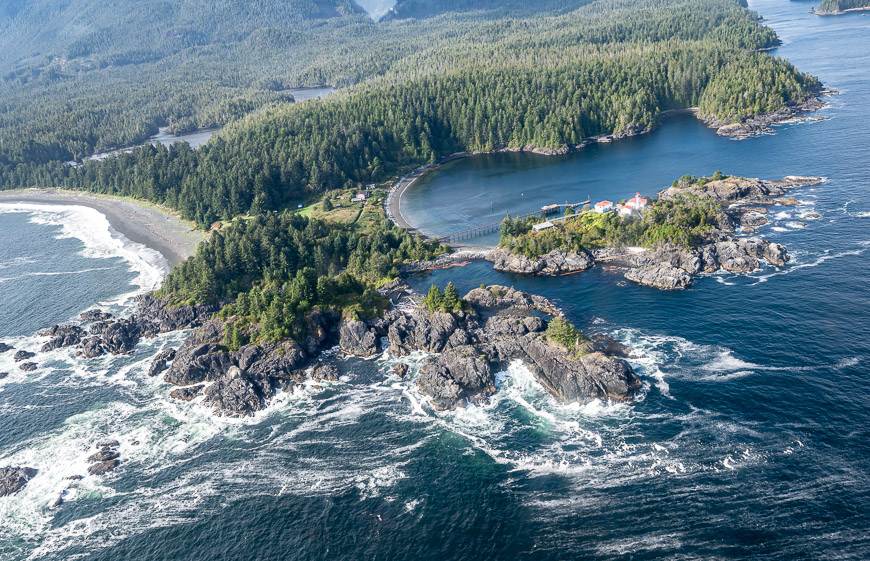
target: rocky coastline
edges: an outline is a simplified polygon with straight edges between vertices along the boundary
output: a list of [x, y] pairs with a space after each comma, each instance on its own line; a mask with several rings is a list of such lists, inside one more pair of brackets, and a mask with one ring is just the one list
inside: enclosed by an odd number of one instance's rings
[[500, 248], [485, 253], [482, 257], [492, 262], [496, 270], [521, 274], [548, 276], [574, 273], [587, 270], [599, 262], [623, 269], [626, 280], [663, 290], [675, 290], [689, 288], [697, 275], [724, 271], [734, 273], [749, 273], [761, 267], [762, 262], [780, 268], [790, 260], [787, 250], [780, 244], [756, 237], [745, 237], [767, 222], [767, 207], [776, 204], [790, 205], [797, 202], [784, 197], [789, 189], [823, 183], [824, 179], [819, 177], [788, 176], [779, 180], [770, 180], [730, 177], [689, 186], [672, 186], [660, 192], [658, 196], [663, 200], [687, 195], [710, 198], [722, 205], [723, 215], [719, 228], [712, 232], [701, 245], [688, 247], [666, 244], [651, 248], [608, 248], [582, 252], [566, 252], [555, 250], [536, 258], [530, 258], [512, 253]]
[[822, 97], [837, 93], [832, 90], [825, 89], [801, 102], [792, 104], [773, 112], [763, 114], [745, 118], [738, 121], [717, 119], [711, 116], [701, 116], [702, 121], [709, 127], [715, 130], [718, 135], [731, 138], [737, 140], [741, 140], [771, 133], [773, 126], [788, 122], [824, 108], [825, 104]]
[[[465, 296], [461, 312], [431, 312], [419, 303], [420, 297], [399, 281], [381, 290], [395, 305], [381, 316], [367, 321], [313, 312], [307, 318], [309, 336], [303, 341], [260, 342], [233, 350], [224, 345], [224, 320], [211, 317], [215, 309], [199, 306], [171, 306], [151, 295], [141, 297], [131, 317], [115, 319], [95, 310], [84, 313], [78, 323], [55, 326], [41, 333], [47, 339], [42, 350], [70, 348], [85, 358], [103, 353], [122, 354], [131, 352], [141, 339], [180, 329], [193, 329], [179, 349], [166, 349], [155, 356], [148, 372], [173, 386], [169, 397], [182, 401], [198, 401], [219, 417], [249, 417], [266, 407], [277, 394], [307, 384], [338, 380], [338, 369], [321, 353], [336, 346], [346, 356], [373, 357], [386, 351], [399, 360], [419, 351], [427, 355], [414, 384], [435, 410], [451, 409], [484, 400], [496, 391], [495, 374], [517, 359], [527, 365], [544, 388], [560, 401], [629, 400], [641, 383], [625, 361], [622, 347], [606, 337], [593, 338], [582, 355], [550, 342], [545, 333], [550, 319], [561, 316], [561, 311], [545, 298], [501, 286], [474, 289]], [[88, 472], [98, 476], [116, 468], [120, 462], [116, 443], [103, 443], [89, 459], [94, 463]], [[395, 371], [404, 378], [409, 368], [399, 364]]]

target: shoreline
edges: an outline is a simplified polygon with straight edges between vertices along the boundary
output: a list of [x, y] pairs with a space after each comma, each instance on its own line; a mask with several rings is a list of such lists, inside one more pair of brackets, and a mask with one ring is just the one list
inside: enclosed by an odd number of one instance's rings
[[[387, 218], [399, 227], [432, 240], [441, 240], [441, 237], [428, 233], [411, 224], [403, 215], [401, 209], [401, 198], [419, 179], [440, 169], [443, 165], [455, 160], [478, 156], [505, 153], [525, 153], [546, 156], [562, 156], [577, 152], [593, 144], [607, 144], [624, 139], [648, 134], [658, 129], [664, 120], [675, 116], [692, 115], [717, 135], [736, 140], [743, 140], [756, 136], [761, 131], [754, 131], [738, 134], [725, 130], [727, 128], [701, 116], [698, 107], [662, 110], [655, 125], [649, 128], [637, 128], [620, 132], [595, 136], [584, 139], [577, 145], [565, 145], [560, 149], [541, 149], [530, 146], [518, 148], [502, 148], [481, 152], [458, 152], [447, 156], [434, 163], [426, 164], [399, 178], [390, 189], [384, 203]], [[836, 91], [823, 88], [823, 90], [798, 106], [784, 108], [777, 112], [756, 116], [755, 120], [762, 121], [766, 127], [786, 122], [797, 115], [818, 111], [824, 107], [821, 98], [830, 95], [836, 95]], [[486, 246], [470, 246], [458, 244], [446, 244], [455, 250], [464, 250], [493, 249]], [[731, 123], [731, 127], [747, 128], [746, 123]]]
[[831, 12], [819, 12], [814, 9], [811, 11], [814, 15], [822, 17], [833, 16], [837, 16], [852, 13], [857, 13], [866, 12], [870, 11], [870, 7], [859, 7], [857, 8], [852, 8]]
[[32, 188], [0, 191], [0, 203], [16, 203], [42, 205], [83, 206], [96, 210], [105, 216], [112, 228], [129, 240], [154, 250], [161, 254], [172, 267], [194, 254], [198, 245], [205, 237], [204, 233], [194, 228], [191, 224], [169, 210], [156, 205], [131, 199], [76, 191], [53, 189]]

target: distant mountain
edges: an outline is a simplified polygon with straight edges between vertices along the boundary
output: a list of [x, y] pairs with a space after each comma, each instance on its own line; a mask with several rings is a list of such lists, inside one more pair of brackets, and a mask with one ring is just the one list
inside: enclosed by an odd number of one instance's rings
[[305, 26], [307, 22], [364, 12], [353, 0], [38, 0], [4, 0], [0, 5], [0, 68], [39, 67], [58, 61], [64, 65], [87, 64], [99, 67], [154, 61], [185, 49], [242, 41], [255, 30], [274, 28], [286, 31]]
[[544, 12], [567, 12], [590, 2], [592, 0], [541, 0], [537, 1], [521, 0], [397, 0], [395, 5], [384, 19], [407, 19], [411, 18], [420, 19], [431, 17], [450, 12], [472, 12], [491, 13], [495, 15], [526, 15]]

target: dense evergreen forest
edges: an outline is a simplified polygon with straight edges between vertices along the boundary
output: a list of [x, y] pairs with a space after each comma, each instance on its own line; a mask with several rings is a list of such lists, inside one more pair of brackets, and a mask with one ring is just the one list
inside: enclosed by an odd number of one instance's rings
[[[426, 20], [425, 49], [417, 36], [403, 44], [403, 32], [423, 30], [418, 22], [365, 23], [373, 32], [369, 46], [357, 45], [369, 56], [383, 55], [382, 29], [399, 32], [389, 40], [400, 48], [385, 55], [374, 77], [325, 100], [301, 105], [277, 104], [234, 123], [203, 149], [149, 147], [107, 161], [70, 168], [57, 161], [37, 165], [22, 158], [0, 157], [0, 184], [64, 186], [137, 197], [168, 204], [203, 225], [240, 215], [276, 210], [305, 201], [328, 189], [384, 180], [396, 173], [457, 151], [484, 151], [504, 147], [558, 148], [573, 145], [590, 136], [639, 132], [655, 125], [664, 110], [699, 106], [703, 114], [729, 120], [772, 110], [804, 99], [819, 88], [819, 83], [784, 61], [756, 51], [774, 45], [777, 37], [750, 13], [731, 0], [601, 0], [566, 13], [532, 18], [465, 16], [453, 14]], [[341, 75], [338, 67], [325, 64], [319, 77]]]
[[822, 0], [816, 10], [817, 13], [824, 14], [834, 14], [849, 10], [866, 8], [870, 8], [870, 0]]
[[444, 248], [397, 228], [386, 220], [379, 205], [371, 205], [367, 212], [372, 213], [372, 220], [350, 224], [339, 224], [303, 217], [296, 213], [264, 213], [250, 219], [237, 219], [201, 244], [195, 256], [175, 268], [164, 282], [161, 295], [176, 303], [199, 302], [222, 306], [221, 315], [228, 320], [227, 343], [234, 348], [254, 339], [278, 340], [290, 337], [302, 341], [310, 327], [311, 314], [334, 313], [349, 317], [370, 317], [382, 310], [387, 302], [375, 291], [379, 285], [398, 276], [401, 264], [430, 259], [443, 252]]

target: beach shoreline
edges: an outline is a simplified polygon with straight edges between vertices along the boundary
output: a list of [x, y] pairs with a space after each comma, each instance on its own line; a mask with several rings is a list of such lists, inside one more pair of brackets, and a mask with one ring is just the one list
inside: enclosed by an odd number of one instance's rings
[[205, 237], [205, 233], [197, 229], [190, 223], [168, 210], [155, 205], [126, 198], [75, 191], [41, 188], [0, 191], [0, 203], [18, 203], [40, 205], [82, 206], [91, 208], [105, 215], [112, 228], [134, 243], [141, 244], [160, 253], [170, 265], [174, 266], [194, 254], [198, 245]]

